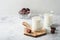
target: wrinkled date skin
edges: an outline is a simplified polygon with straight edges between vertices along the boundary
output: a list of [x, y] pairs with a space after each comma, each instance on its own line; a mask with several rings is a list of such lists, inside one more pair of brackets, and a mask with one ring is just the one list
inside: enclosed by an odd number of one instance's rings
[[27, 34], [28, 33], [31, 33], [31, 29], [26, 29]]
[[51, 33], [54, 34], [56, 29], [55, 27], [51, 27]]

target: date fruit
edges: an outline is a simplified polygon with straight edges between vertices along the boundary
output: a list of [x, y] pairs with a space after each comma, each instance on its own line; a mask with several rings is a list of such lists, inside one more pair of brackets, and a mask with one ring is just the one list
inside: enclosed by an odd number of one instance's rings
[[27, 27], [26, 31], [27, 33], [31, 33], [31, 29], [28, 29]]
[[52, 27], [50, 28], [56, 30], [56, 28], [54, 27]]
[[54, 34], [56, 29], [55, 27], [51, 27], [51, 33]]
[[55, 32], [55, 30], [53, 29], [51, 29], [51, 33], [54, 34]]

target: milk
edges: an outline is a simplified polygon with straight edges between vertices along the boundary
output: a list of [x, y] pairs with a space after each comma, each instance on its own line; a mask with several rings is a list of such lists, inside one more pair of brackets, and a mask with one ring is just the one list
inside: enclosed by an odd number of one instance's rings
[[43, 26], [44, 24], [43, 28], [44, 26], [47, 30], [52, 24], [52, 14], [46, 13], [44, 15], [44, 23]]
[[33, 33], [35, 31], [40, 31], [41, 27], [42, 29], [41, 22], [40, 16], [34, 16], [36, 17], [32, 17], [32, 29]]

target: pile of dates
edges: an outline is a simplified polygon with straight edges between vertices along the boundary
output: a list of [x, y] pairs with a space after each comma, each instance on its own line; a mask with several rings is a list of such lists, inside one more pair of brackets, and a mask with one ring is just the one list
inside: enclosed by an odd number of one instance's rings
[[26, 15], [30, 13], [30, 9], [28, 8], [22, 8], [19, 12], [19, 14], [24, 15]]

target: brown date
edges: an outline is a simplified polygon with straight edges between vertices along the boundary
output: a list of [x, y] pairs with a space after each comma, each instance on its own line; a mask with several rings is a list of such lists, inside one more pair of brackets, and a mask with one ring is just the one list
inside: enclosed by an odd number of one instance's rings
[[28, 29], [27, 27], [26, 31], [27, 33], [31, 33], [31, 29]]

